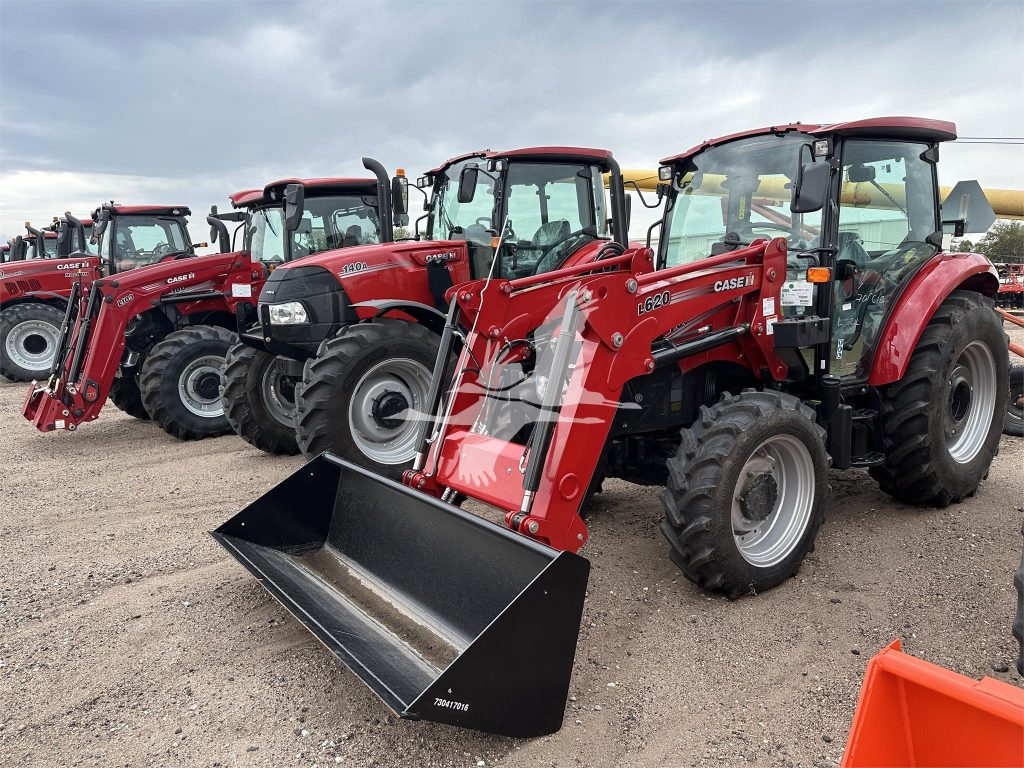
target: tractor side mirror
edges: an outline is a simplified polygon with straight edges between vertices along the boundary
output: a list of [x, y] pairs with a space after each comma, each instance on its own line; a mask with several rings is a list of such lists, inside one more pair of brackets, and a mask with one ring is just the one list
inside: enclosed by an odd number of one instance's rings
[[99, 237], [103, 234], [109, 222], [109, 213], [105, 210], [101, 209], [98, 219], [95, 222], [93, 228], [92, 238], [94, 242], [98, 242]]
[[953, 236], [962, 237], [966, 232], [975, 233], [982, 233], [987, 231], [995, 221], [995, 213], [983, 190], [977, 181], [961, 181], [956, 184], [942, 203], [940, 212], [943, 229], [947, 231], [951, 225]]
[[474, 199], [479, 173], [479, 168], [471, 166], [463, 168], [460, 174], [457, 200], [460, 203], [470, 203]]
[[298, 227], [302, 219], [304, 206], [304, 189], [302, 185], [298, 184], [289, 184], [285, 187], [284, 194], [284, 224], [287, 231], [294, 232]]
[[850, 182], [857, 183], [871, 182], [875, 180], [876, 174], [876, 170], [874, 166], [869, 166], [862, 164], [850, 165], [847, 171], [847, 177]]
[[[816, 161], [812, 160], [808, 162], [802, 162], [798, 165], [797, 176], [792, 188], [791, 211], [795, 213], [808, 213], [820, 210], [824, 205], [830, 182], [832, 168], [829, 162], [823, 159]], [[804, 154], [801, 148], [801, 159]], [[811, 145], [805, 145], [808, 149]]]
[[393, 219], [393, 224], [399, 227], [403, 227], [409, 224], [409, 186], [408, 179], [403, 175], [397, 175], [392, 178], [391, 187], [391, 203]]
[[391, 183], [392, 208], [395, 216], [404, 215], [408, 213], [408, 207], [409, 188], [408, 179], [404, 176], [397, 175], [392, 178]]

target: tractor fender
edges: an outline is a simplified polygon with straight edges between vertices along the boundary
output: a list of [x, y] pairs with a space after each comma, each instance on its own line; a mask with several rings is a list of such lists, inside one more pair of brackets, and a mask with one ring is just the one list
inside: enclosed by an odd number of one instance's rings
[[446, 315], [434, 307], [423, 303], [407, 300], [372, 300], [349, 305], [354, 309], [365, 309], [373, 311], [373, 317], [380, 317], [390, 312], [399, 311], [411, 316], [419, 323], [435, 333], [440, 334], [446, 321]]
[[996, 270], [987, 258], [979, 254], [963, 253], [945, 253], [933, 258], [914, 274], [907, 285], [896, 297], [897, 306], [891, 311], [880, 334], [867, 383], [872, 386], [881, 386], [901, 379], [909, 363], [910, 358], [925, 328], [939, 306], [955, 290], [971, 290], [993, 298], [999, 286]]

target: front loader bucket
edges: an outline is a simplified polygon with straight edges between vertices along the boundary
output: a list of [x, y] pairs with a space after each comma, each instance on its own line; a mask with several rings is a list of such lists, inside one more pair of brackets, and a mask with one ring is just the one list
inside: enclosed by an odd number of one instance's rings
[[880, 652], [869, 662], [842, 763], [843, 768], [910, 767], [917, 766], [971, 768], [1018, 768], [1024, 764], [1024, 690], [990, 678], [976, 681], [901, 652], [899, 642], [895, 641]]
[[537, 736], [557, 731], [562, 724], [589, 571], [589, 562], [574, 554], [558, 551], [328, 454], [321, 454], [211, 534], [355, 674], [401, 717], [437, 721], [515, 737]]

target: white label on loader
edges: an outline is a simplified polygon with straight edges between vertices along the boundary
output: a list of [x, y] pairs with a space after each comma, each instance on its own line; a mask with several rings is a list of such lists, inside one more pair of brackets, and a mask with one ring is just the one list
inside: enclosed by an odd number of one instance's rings
[[813, 302], [813, 284], [805, 280], [791, 280], [783, 283], [781, 290], [781, 304], [783, 307], [788, 306], [811, 306]]
[[56, 429], [64, 429], [65, 425], [65, 421], [63, 420], [57, 419], [59, 420], [55, 420], [55, 425]]
[[766, 316], [775, 315], [775, 297], [767, 297], [762, 299], [762, 314]]
[[777, 316], [772, 316], [770, 317], [766, 317], [766, 335], [774, 335], [774, 330], [773, 326], [778, 320]]
[[252, 298], [252, 288], [251, 284], [241, 283], [234, 283], [232, 286], [232, 296], [236, 298]]

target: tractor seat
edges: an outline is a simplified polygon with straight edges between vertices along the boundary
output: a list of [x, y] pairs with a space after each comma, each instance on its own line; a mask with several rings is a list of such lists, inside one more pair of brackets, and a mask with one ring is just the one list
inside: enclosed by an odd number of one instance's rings
[[564, 219], [558, 219], [544, 224], [536, 231], [530, 241], [532, 245], [542, 247], [550, 246], [563, 240], [568, 237], [571, 231], [570, 226], [568, 221]]
[[358, 245], [361, 243], [362, 235], [362, 229], [357, 225], [351, 225], [345, 232], [342, 241], [342, 247], [349, 247]]
[[838, 232], [837, 249], [837, 261], [844, 260], [854, 261], [859, 269], [863, 269], [871, 257], [862, 246], [859, 234], [855, 232], [845, 231]]

